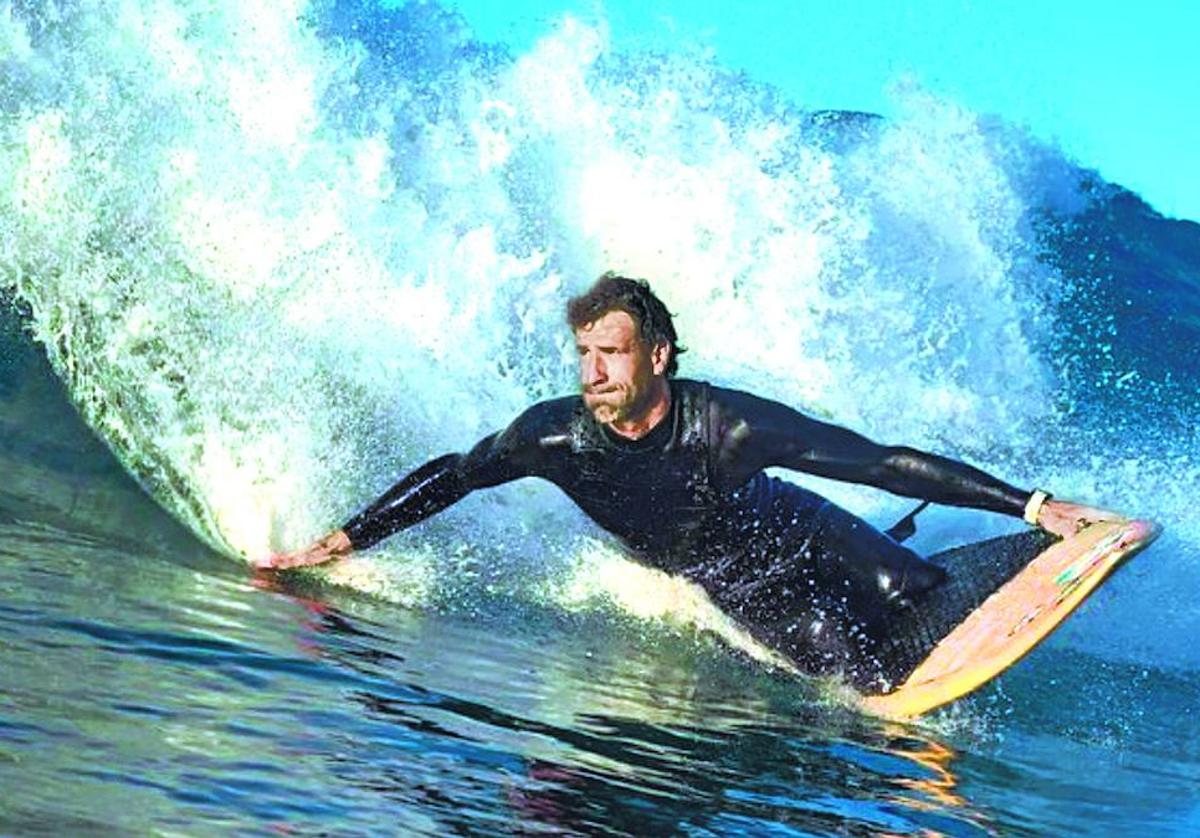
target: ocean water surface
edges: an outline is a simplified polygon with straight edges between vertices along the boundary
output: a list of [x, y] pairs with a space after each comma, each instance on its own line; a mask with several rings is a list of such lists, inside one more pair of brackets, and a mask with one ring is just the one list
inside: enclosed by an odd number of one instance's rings
[[[462, 17], [436, 4], [131, 2], [8, 3], [0, 15], [0, 833], [11, 834], [518, 834], [1189, 835], [1200, 829], [1200, 606], [1200, 531], [1191, 512], [1200, 454], [1195, 426], [1200, 358], [1200, 225], [1173, 219], [1016, 127], [915, 88], [898, 90], [896, 117], [811, 110], [699, 53], [617, 51], [598, 25], [563, 17], [527, 50], [476, 40]], [[649, 277], [679, 317], [684, 374], [757, 391], [871, 435], [964, 458], [1015, 483], [1157, 519], [1165, 535], [1115, 576], [1045, 645], [980, 693], [912, 725], [865, 717], [834, 684], [805, 682], [772, 669], [728, 620], [668, 578], [639, 569], [552, 489], [526, 481], [484, 493], [334, 569], [255, 578], [245, 558], [301, 544], [337, 525], [412, 467], [501, 427], [531, 401], [572, 391], [572, 347], [561, 323], [563, 300], [608, 268]], [[916, 547], [932, 550], [1013, 529], [997, 516], [945, 509], [925, 514]], [[884, 526], [909, 504], [864, 488], [805, 482]]]

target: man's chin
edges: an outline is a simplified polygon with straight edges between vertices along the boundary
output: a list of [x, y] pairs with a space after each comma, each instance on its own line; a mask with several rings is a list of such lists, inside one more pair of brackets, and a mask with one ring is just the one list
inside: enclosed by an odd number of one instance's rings
[[621, 412], [618, 406], [611, 403], [591, 398], [585, 396], [584, 400], [586, 406], [592, 413], [597, 422], [601, 424], [609, 424], [620, 417]]

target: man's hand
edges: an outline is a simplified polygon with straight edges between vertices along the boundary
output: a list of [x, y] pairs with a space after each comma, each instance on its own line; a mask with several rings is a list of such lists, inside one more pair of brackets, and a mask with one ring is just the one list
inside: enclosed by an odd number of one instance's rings
[[1110, 511], [1057, 500], [1047, 500], [1042, 506], [1038, 515], [1038, 526], [1050, 533], [1066, 538], [1074, 535], [1090, 523], [1109, 520], [1123, 520], [1124, 516]]
[[287, 553], [278, 553], [254, 560], [253, 565], [260, 570], [278, 570], [297, 567], [316, 565], [343, 558], [351, 553], [353, 548], [345, 531], [337, 530], [307, 548]]

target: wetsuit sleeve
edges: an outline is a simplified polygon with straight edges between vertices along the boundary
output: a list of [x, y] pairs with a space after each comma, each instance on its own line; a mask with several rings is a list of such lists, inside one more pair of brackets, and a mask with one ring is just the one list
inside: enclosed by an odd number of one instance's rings
[[506, 429], [485, 438], [466, 454], [451, 453], [436, 458], [410, 473], [342, 527], [355, 551], [362, 550], [447, 508], [474, 490], [498, 485], [531, 474], [529, 447], [530, 409]]
[[727, 418], [724, 438], [742, 438], [739, 455], [764, 466], [780, 466], [828, 478], [874, 486], [902, 496], [925, 499], [937, 503], [989, 510], [1021, 517], [1029, 494], [967, 464], [909, 447], [881, 445], [843, 427], [815, 420], [782, 404], [739, 393], [733, 397], [733, 419]]

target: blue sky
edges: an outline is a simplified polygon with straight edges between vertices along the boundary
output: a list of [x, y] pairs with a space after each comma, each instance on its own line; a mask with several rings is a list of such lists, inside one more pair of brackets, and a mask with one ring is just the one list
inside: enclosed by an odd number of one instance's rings
[[607, 19], [615, 49], [688, 43], [712, 48], [719, 62], [780, 87], [804, 107], [864, 110], [889, 114], [888, 86], [907, 75], [929, 90], [984, 113], [997, 113], [1056, 143], [1072, 158], [1138, 193], [1165, 215], [1200, 221], [1200, 2], [1157, 0], [1130, 2], [932, 0], [916, 3], [857, 0], [773, 2], [762, 0], [606, 0], [445, 0], [465, 16], [478, 37], [524, 49], [568, 11], [586, 20]]

